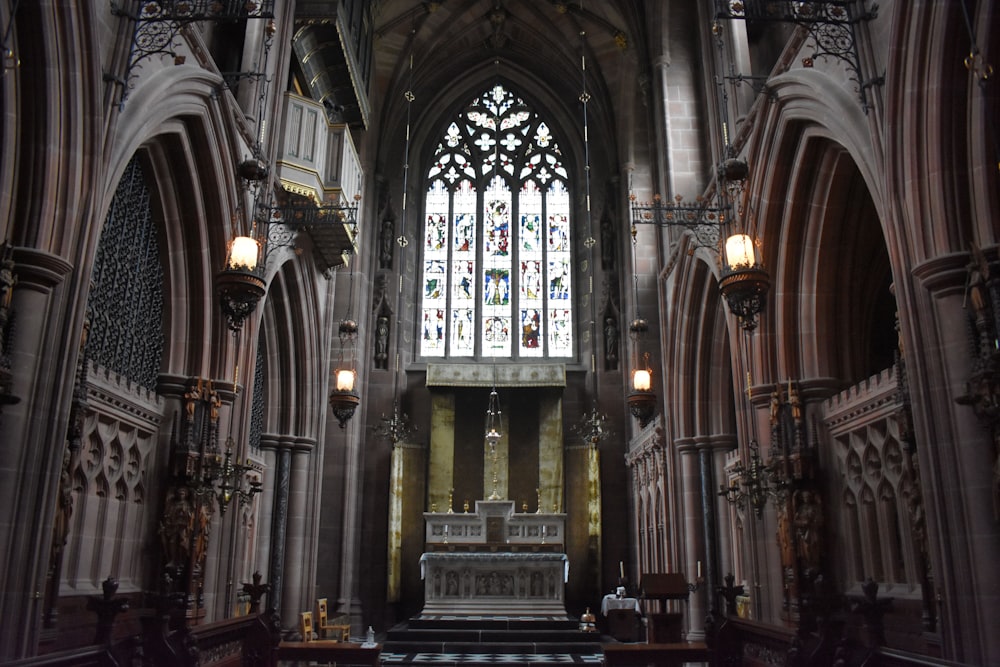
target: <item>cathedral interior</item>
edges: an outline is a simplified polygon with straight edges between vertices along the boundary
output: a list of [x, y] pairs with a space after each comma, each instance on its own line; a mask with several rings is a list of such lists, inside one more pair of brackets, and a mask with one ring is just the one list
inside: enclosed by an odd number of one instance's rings
[[[385, 634], [461, 589], [494, 601], [526, 589], [578, 620], [621, 585], [652, 619], [655, 575], [680, 574], [685, 600], [668, 600], [686, 640], [728, 646], [742, 664], [1000, 664], [1000, 230], [1000, 106], [993, 66], [1000, 57], [1000, 9], [993, 0], [130, 0], [88, 2], [0, 1], [0, 619], [0, 662], [84, 654], [98, 644], [146, 665], [186, 640], [190, 664], [221, 664], [243, 634], [210, 650], [202, 643], [264, 611], [274, 635], [292, 639], [320, 598], [356, 637]], [[488, 579], [469, 587], [444, 571], [439, 600], [424, 565], [485, 553], [566, 562], [565, 578]]]

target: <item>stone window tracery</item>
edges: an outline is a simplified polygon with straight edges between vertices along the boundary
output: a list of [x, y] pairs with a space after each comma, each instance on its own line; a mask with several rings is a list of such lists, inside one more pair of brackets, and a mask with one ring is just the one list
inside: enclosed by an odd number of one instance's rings
[[421, 356], [457, 358], [502, 357], [517, 359], [569, 357], [574, 353], [572, 264], [569, 183], [560, 148], [551, 130], [538, 113], [501, 84], [496, 84], [474, 99], [445, 130], [426, 173], [428, 185], [424, 198], [419, 335]]

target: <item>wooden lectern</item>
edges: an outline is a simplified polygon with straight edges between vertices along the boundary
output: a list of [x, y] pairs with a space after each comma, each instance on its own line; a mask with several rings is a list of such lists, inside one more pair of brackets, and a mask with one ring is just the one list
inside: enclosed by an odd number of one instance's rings
[[648, 614], [648, 643], [674, 643], [682, 641], [683, 629], [683, 613], [666, 612], [666, 600], [688, 600], [690, 591], [685, 576], [681, 573], [643, 573], [640, 580], [640, 598], [648, 600], [659, 600], [658, 612]]

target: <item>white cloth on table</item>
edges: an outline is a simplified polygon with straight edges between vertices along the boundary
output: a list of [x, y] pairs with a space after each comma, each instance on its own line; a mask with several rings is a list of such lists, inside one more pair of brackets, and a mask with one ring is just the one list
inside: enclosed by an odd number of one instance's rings
[[602, 615], [607, 616], [609, 610], [619, 609], [632, 610], [637, 614], [641, 614], [638, 600], [633, 597], [618, 598], [615, 594], [608, 594], [603, 597], [601, 605], [601, 611]]

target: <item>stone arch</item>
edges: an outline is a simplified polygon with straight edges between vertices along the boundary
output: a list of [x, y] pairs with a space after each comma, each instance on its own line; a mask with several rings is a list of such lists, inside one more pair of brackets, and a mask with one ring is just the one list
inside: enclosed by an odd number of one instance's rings
[[[875, 151], [872, 146], [865, 117], [856, 99], [840, 88], [824, 84], [825, 75], [818, 72], [808, 78], [792, 73], [776, 77], [773, 88], [776, 100], [762, 110], [764, 129], [752, 139], [749, 153], [751, 181], [749, 216], [752, 230], [762, 241], [765, 266], [772, 267], [772, 303], [763, 317], [773, 328], [778, 355], [771, 368], [781, 377], [831, 378], [835, 384], [849, 384], [863, 379], [892, 364], [895, 301], [889, 291], [892, 269], [887, 248], [885, 210]], [[860, 285], [858, 275], [874, 276], [873, 280]]]
[[[674, 431], [680, 438], [733, 432], [733, 400], [730, 366], [730, 351], [726, 313], [723, 309], [715, 275], [707, 263], [680, 250], [674, 279], [664, 300], [674, 306], [661, 311], [662, 325], [670, 333], [666, 338], [670, 347], [664, 351], [666, 404], [674, 424]], [[694, 341], [711, 341], [711, 344], [690, 349]], [[682, 403], [683, 397], [693, 397], [691, 401]]]
[[[260, 335], [264, 338], [266, 370], [264, 374], [267, 412], [264, 416], [263, 430], [268, 433], [299, 436], [320, 440], [326, 417], [326, 398], [322, 391], [328, 386], [325, 374], [333, 368], [329, 362], [329, 333], [335, 329], [330, 312], [320, 300], [319, 285], [313, 284], [307, 265], [300, 261], [286, 261], [275, 269], [263, 307]], [[321, 330], [301, 327], [302, 322], [329, 322]], [[281, 369], [296, 369], [293, 374]]]

